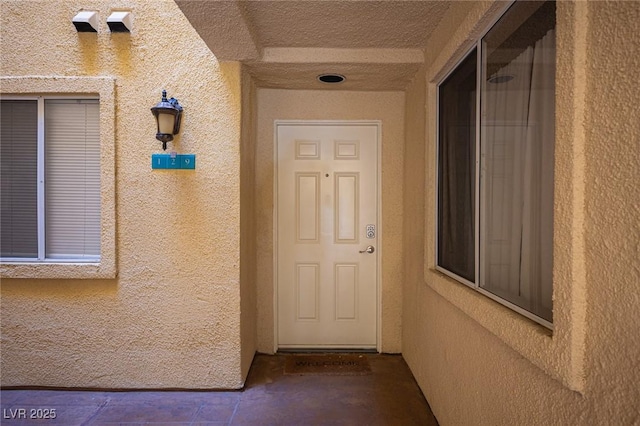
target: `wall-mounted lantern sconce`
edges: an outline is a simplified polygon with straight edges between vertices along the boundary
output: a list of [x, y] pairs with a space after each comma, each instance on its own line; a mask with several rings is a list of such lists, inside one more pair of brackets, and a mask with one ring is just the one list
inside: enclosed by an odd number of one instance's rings
[[81, 11], [75, 15], [72, 21], [78, 32], [97, 32], [98, 26], [98, 16], [97, 12], [93, 11]]
[[176, 98], [171, 97], [168, 101], [166, 95], [166, 90], [162, 90], [162, 98], [160, 102], [150, 109], [155, 117], [157, 125], [157, 131], [156, 138], [163, 143], [163, 150], [166, 150], [167, 142], [172, 141], [173, 140], [173, 136], [178, 134], [180, 130], [181, 121], [183, 109]]
[[107, 19], [107, 23], [111, 32], [130, 32], [132, 27], [131, 13], [126, 11], [113, 11]]

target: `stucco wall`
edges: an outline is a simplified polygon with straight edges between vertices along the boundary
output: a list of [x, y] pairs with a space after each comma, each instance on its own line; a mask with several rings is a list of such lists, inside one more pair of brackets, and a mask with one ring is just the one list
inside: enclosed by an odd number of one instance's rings
[[[28, 385], [115, 388], [240, 388], [250, 355], [241, 359], [240, 326], [240, 215], [241, 65], [218, 62], [172, 1], [5, 1], [1, 2], [1, 76], [59, 76], [74, 77], [103, 76], [115, 79], [115, 171], [115, 208], [105, 220], [116, 223], [116, 279], [59, 279], [27, 278], [2, 280], [2, 386]], [[180, 153], [196, 153], [197, 161], [195, 171], [150, 170], [150, 155], [161, 151], [161, 144], [155, 140], [155, 124], [149, 108], [159, 102], [162, 89], [179, 99], [185, 110], [182, 132], [168, 147]], [[105, 22], [112, 8], [124, 7], [133, 13], [132, 33], [110, 33]], [[70, 20], [82, 8], [99, 11], [98, 33], [77, 33]], [[249, 339], [242, 350], [252, 356], [253, 343]], [[251, 330], [251, 313], [242, 318]], [[250, 153], [242, 162], [245, 166], [253, 161]], [[245, 170], [245, 184], [253, 171]], [[241, 293], [251, 298], [250, 287]], [[3, 92], [15, 86], [3, 85]]]
[[382, 334], [381, 351], [393, 353], [401, 351], [402, 276], [402, 193], [399, 189], [402, 185], [404, 126], [404, 92], [297, 91], [293, 90], [258, 89], [256, 199], [258, 238], [257, 244], [258, 252], [257, 260], [258, 270], [257, 292], [258, 308], [258, 351], [269, 353], [274, 351], [273, 264], [273, 225], [274, 119], [345, 120], [382, 120], [382, 126], [382, 242], [382, 313], [381, 318]]
[[[424, 174], [425, 166], [426, 94], [426, 81], [424, 65], [406, 90], [405, 115], [405, 138], [404, 161], [403, 190], [404, 211], [403, 226], [403, 250], [405, 254], [403, 258], [403, 308], [402, 353], [407, 353], [412, 357], [420, 359], [425, 348], [425, 343], [422, 338], [427, 321], [419, 318], [422, 307], [423, 287], [419, 284], [424, 281], [423, 265], [424, 253], [425, 221], [425, 186], [434, 185], [431, 181], [425, 182]], [[412, 365], [414, 369], [421, 367], [425, 364], [421, 361]], [[418, 372], [414, 371], [414, 375], [419, 376]]]
[[441, 26], [427, 48], [426, 85], [418, 80], [407, 92], [426, 91], [426, 148], [424, 166], [410, 154], [420, 152], [421, 120], [409, 120], [411, 112], [424, 107], [421, 95], [407, 95], [407, 133], [405, 185], [405, 254], [417, 253], [418, 242], [408, 236], [408, 224], [417, 221], [423, 213], [410, 199], [419, 174], [425, 173], [424, 211], [424, 258], [405, 259], [403, 334], [403, 354], [441, 424], [637, 424], [640, 420], [639, 362], [640, 334], [636, 313], [640, 304], [640, 208], [640, 167], [640, 137], [638, 71], [640, 65], [637, 53], [640, 42], [640, 4], [636, 2], [557, 2], [557, 64], [554, 254], [554, 331], [548, 334], [540, 327], [435, 271], [435, 84], [468, 47], [495, 13], [495, 4], [459, 2], [446, 19], [460, 23], [456, 27]]
[[241, 143], [240, 186], [241, 203], [240, 208], [240, 254], [241, 258], [240, 267], [241, 354], [241, 369], [243, 378], [247, 376], [256, 351], [257, 343], [256, 302], [256, 242], [255, 183], [256, 147], [255, 143], [256, 97], [256, 91], [253, 81], [243, 67], [242, 78], [242, 110]]

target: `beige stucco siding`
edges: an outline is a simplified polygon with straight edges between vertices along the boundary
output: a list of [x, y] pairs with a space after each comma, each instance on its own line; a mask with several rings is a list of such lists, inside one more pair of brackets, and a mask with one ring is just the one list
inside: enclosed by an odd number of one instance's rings
[[[435, 271], [435, 249], [436, 84], [495, 15], [496, 7], [489, 3], [456, 3], [428, 47], [424, 81], [416, 80], [407, 93], [407, 128], [405, 164], [405, 253], [419, 252], [420, 242], [410, 236], [410, 225], [424, 218], [424, 258], [405, 257], [403, 321], [403, 354], [441, 424], [635, 424], [640, 418], [640, 400], [638, 359], [640, 336], [637, 314], [640, 303], [639, 224], [640, 138], [638, 71], [637, 49], [640, 44], [640, 5], [636, 2], [557, 2], [557, 64], [554, 250], [554, 331], [550, 332]], [[414, 202], [421, 177], [425, 176], [424, 210]], [[423, 106], [426, 98], [426, 123], [411, 114]], [[417, 158], [425, 140], [424, 163]], [[459, 21], [458, 27], [443, 26], [448, 21]]]
[[[172, 1], [2, 1], [1, 8], [1, 76], [63, 76], [73, 79], [96, 76], [113, 79], [115, 105], [114, 166], [110, 168], [115, 184], [115, 207], [107, 221], [115, 222], [115, 279], [91, 279], [90, 273], [81, 279], [46, 279], [37, 271], [23, 274], [21, 279], [2, 279], [2, 386], [26, 385], [116, 388], [135, 387], [240, 388], [254, 349], [251, 287], [244, 286], [241, 292], [241, 278], [251, 280], [251, 268], [241, 265], [240, 202], [252, 180], [252, 167], [245, 170], [242, 184], [238, 177], [243, 166], [252, 163], [252, 154], [241, 155], [242, 68], [236, 63], [219, 63]], [[169, 151], [197, 154], [195, 171], [150, 170], [151, 153], [161, 152], [161, 145], [155, 138], [155, 123], [149, 109], [159, 101], [162, 88], [180, 100], [185, 112], [181, 134], [169, 146]], [[112, 8], [128, 8], [134, 16], [132, 33], [110, 33], [105, 22]], [[98, 33], [77, 33], [70, 20], [82, 7], [99, 12]], [[246, 298], [242, 321], [246, 329], [241, 367], [241, 297]], [[65, 93], [65, 83], [57, 82], [55, 93]], [[252, 245], [248, 240], [243, 251], [250, 254]], [[11, 267], [4, 265], [3, 273], [11, 275]], [[3, 84], [3, 93], [16, 86]], [[249, 152], [251, 141], [242, 146]]]
[[240, 276], [241, 354], [241, 365], [242, 377], [247, 377], [257, 347], [256, 298], [256, 281], [257, 277], [256, 252], [257, 232], [256, 221], [255, 184], [256, 149], [255, 142], [256, 99], [256, 89], [250, 77], [243, 68], [242, 79], [242, 110], [240, 188], [241, 203], [240, 208], [240, 251], [241, 261]]
[[[441, 424], [632, 424], [640, 422], [640, 325], [637, 318], [640, 305], [640, 85], [640, 3], [633, 1], [557, 2], [557, 66], [554, 240], [554, 331], [547, 330], [435, 270], [436, 164], [436, 85], [495, 18], [505, 2], [453, 2], [424, 49], [425, 63], [405, 92], [366, 92], [259, 89], [240, 63], [218, 61], [172, 0], [81, 0], [51, 1], [0, 0], [0, 94], [86, 94], [100, 97], [102, 197], [102, 262], [98, 265], [1, 266], [1, 385], [106, 388], [241, 388], [256, 350], [271, 353], [275, 347], [273, 295], [274, 120], [379, 120], [382, 124], [381, 350], [402, 353]], [[194, 171], [151, 170], [150, 154], [161, 152], [150, 108], [159, 101], [162, 88], [179, 99], [185, 110], [182, 132], [168, 149], [198, 156]], [[98, 11], [98, 33], [78, 33], [70, 20], [81, 8]], [[110, 33], [105, 20], [118, 7], [133, 13], [132, 33]]]
[[382, 222], [381, 233], [383, 244], [382, 250], [381, 333], [381, 349], [385, 352], [399, 352], [401, 347], [402, 273], [402, 190], [402, 155], [404, 136], [404, 92], [297, 91], [293, 90], [260, 89], [258, 93], [256, 195], [258, 218], [258, 280], [257, 284], [258, 316], [258, 351], [270, 353], [274, 350], [273, 265], [273, 226], [274, 120], [382, 120]]

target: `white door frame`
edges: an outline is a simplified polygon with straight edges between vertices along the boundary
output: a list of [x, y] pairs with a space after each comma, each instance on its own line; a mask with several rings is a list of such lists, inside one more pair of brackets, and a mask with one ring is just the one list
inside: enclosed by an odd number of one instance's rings
[[279, 125], [321, 126], [344, 125], [354, 126], [367, 125], [375, 125], [377, 129], [377, 171], [376, 175], [377, 193], [377, 227], [378, 231], [376, 251], [378, 252], [378, 260], [376, 270], [376, 298], [377, 302], [376, 311], [376, 350], [381, 353], [382, 341], [381, 325], [382, 315], [382, 277], [381, 270], [383, 254], [382, 212], [382, 155], [382, 134], [381, 130], [382, 124], [381, 120], [274, 120], [274, 139], [273, 143], [274, 161], [273, 188], [273, 284], [274, 288], [273, 297], [273, 305], [274, 353], [278, 351], [278, 242], [278, 129]]

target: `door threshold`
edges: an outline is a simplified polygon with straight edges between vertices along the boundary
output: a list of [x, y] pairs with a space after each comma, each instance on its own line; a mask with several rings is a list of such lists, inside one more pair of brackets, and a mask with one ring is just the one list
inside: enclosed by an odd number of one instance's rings
[[289, 354], [312, 353], [318, 354], [327, 353], [357, 353], [378, 354], [379, 352], [375, 349], [349, 348], [279, 348], [276, 353], [279, 354]]

